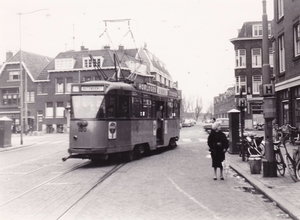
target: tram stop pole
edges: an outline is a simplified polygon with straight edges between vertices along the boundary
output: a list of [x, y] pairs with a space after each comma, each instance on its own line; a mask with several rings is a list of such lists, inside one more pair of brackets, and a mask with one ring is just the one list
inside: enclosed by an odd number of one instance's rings
[[276, 109], [275, 102], [276, 104], [275, 95], [275, 88], [273, 83], [271, 83], [271, 75], [269, 61], [269, 50], [268, 27], [268, 20], [266, 12], [266, 0], [262, 0], [263, 12], [262, 19], [263, 37], [262, 44], [263, 48], [262, 53], [263, 51], [263, 66], [262, 71], [263, 83], [262, 88], [263, 104], [263, 108], [265, 123], [265, 149], [266, 147], [265, 156], [265, 160], [263, 160], [263, 177], [277, 177], [277, 170], [276, 163], [274, 155], [274, 151], [272, 133], [272, 122], [276, 116]]

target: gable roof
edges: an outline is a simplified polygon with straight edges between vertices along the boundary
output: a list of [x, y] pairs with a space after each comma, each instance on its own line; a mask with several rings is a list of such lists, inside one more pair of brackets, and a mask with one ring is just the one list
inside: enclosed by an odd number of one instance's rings
[[[49, 64], [52, 59], [52, 58], [45, 56], [36, 54], [29, 52], [22, 51], [22, 61], [24, 68], [28, 73], [32, 81], [35, 81], [42, 70]], [[12, 57], [6, 62], [4, 64], [1, 69], [0, 76], [4, 68], [7, 64], [11, 64], [20, 63], [20, 51], [17, 51], [19, 52]]]

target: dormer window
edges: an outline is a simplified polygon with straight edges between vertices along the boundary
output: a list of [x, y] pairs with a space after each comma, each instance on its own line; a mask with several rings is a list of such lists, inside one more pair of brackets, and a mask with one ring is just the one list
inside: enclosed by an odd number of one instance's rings
[[103, 59], [103, 57], [99, 57], [100, 56], [96, 57], [93, 57], [93, 59], [92, 61], [90, 57], [87, 57], [83, 58], [83, 68], [93, 68], [99, 66], [97, 67], [102, 67]]
[[[262, 24], [255, 24], [257, 25], [253, 25], [252, 28], [252, 33], [253, 37], [259, 37], [263, 36], [263, 29]], [[268, 36], [271, 36], [271, 25], [269, 22], [268, 27]]]
[[63, 59], [55, 59], [55, 70], [69, 70], [74, 68], [75, 60], [72, 58], [65, 58]]

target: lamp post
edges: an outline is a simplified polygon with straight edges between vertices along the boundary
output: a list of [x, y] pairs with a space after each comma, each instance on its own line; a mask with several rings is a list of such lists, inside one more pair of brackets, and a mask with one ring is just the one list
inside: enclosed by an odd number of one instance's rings
[[[27, 131], [28, 127], [28, 121], [27, 96], [27, 75], [25, 70], [24, 75], [24, 83], [25, 85], [23, 90], [23, 76], [22, 71], [23, 73], [22, 66], [22, 23], [21, 21], [22, 15], [30, 14], [41, 11], [47, 10], [49, 9], [38, 9], [40, 10], [30, 11], [32, 12], [20, 13], [22, 12], [17, 13], [19, 16], [19, 24], [20, 50], [20, 91], [19, 89], [20, 97], [20, 123], [21, 127], [20, 136], [20, 144], [23, 145], [23, 125], [25, 128], [25, 131]], [[25, 127], [24, 125], [23, 122], [24, 119]], [[24, 114], [25, 112], [25, 116]]]

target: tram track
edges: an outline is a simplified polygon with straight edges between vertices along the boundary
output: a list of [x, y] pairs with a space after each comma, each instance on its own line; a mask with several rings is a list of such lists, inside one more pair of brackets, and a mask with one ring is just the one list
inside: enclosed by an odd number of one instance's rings
[[47, 184], [52, 181], [62, 177], [63, 176], [76, 170], [89, 164], [91, 162], [89, 161], [85, 161], [72, 167], [56, 176], [49, 179], [41, 183], [26, 191], [0, 204], [0, 208], [18, 199], [27, 194], [28, 194], [33, 191]]
[[85, 198], [91, 192], [98, 186], [102, 183], [126, 164], [127, 163], [118, 163], [111, 169], [102, 176], [99, 179], [99, 180], [94, 183], [83, 195], [74, 202], [73, 203], [70, 207], [63, 212], [56, 220], [62, 219], [71, 212], [73, 208]]

